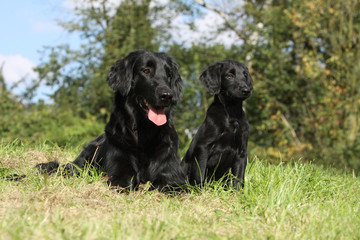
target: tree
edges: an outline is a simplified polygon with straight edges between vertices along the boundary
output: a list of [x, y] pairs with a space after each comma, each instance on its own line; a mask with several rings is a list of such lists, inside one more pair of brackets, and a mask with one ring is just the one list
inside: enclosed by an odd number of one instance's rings
[[315, 138], [313, 144], [319, 155], [332, 160], [333, 164], [353, 168], [360, 169], [360, 162], [358, 158], [360, 151], [359, 143], [360, 131], [360, 117], [359, 106], [360, 92], [358, 87], [360, 83], [359, 75], [360, 71], [360, 2], [348, 0], [337, 2], [327, 0], [307, 1], [304, 5], [296, 2], [294, 8], [285, 12], [287, 16], [296, 28], [293, 34], [297, 37], [294, 42], [294, 50], [297, 54], [297, 61], [299, 68], [297, 73], [309, 85], [313, 86], [314, 90], [309, 97], [309, 114], [308, 118], [309, 132], [303, 134], [306, 139]]
[[16, 97], [12, 95], [10, 91], [7, 89], [7, 85], [3, 73], [4, 62], [0, 68], [0, 110], [1, 114], [0, 123], [0, 130], [1, 140], [5, 140], [4, 139], [9, 133], [13, 125], [14, 121], [15, 118], [16, 120], [16, 116], [14, 116], [18, 111], [22, 111], [22, 107], [20, 103], [19, 104], [16, 98]]
[[6, 91], [7, 93], [7, 87], [4, 76], [3, 75], [3, 71], [4, 63], [3, 63], [0, 68], [0, 92], [1, 94], [5, 94]]

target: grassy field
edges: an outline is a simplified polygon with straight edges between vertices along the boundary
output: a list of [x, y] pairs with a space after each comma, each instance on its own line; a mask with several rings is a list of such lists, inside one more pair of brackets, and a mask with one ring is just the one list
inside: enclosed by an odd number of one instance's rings
[[[29, 147], [16, 143], [10, 144], [0, 144], [0, 239], [157, 239], [339, 239], [360, 239], [360, 179], [353, 174], [346, 174], [297, 161], [293, 163], [273, 165], [264, 160], [251, 158], [247, 169], [245, 189], [241, 192], [234, 192], [226, 189], [220, 184], [207, 185], [201, 189], [195, 189], [190, 193], [183, 193], [179, 195], [163, 194], [156, 191], [139, 190], [128, 194], [120, 194], [107, 187], [103, 176], [95, 174], [87, 174], [78, 178], [64, 178], [56, 175], [48, 177], [38, 174], [33, 167], [36, 163], [43, 162], [56, 158], [63, 163], [70, 161], [79, 153], [80, 148], [62, 150], [45, 144]], [[5, 181], [5, 176], [11, 173], [26, 174], [26, 178], [18, 182]]]

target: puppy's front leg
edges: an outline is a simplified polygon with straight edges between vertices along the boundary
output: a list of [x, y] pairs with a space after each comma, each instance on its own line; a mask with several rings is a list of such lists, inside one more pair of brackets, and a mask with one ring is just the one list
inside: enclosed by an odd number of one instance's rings
[[238, 158], [237, 160], [236, 160], [238, 164], [236, 164], [236, 169], [232, 169], [232, 171], [235, 177], [236, 177], [233, 183], [233, 185], [234, 189], [239, 190], [240, 188], [244, 188], [245, 178], [244, 180], [246, 166], [247, 164], [247, 153], [245, 150]]

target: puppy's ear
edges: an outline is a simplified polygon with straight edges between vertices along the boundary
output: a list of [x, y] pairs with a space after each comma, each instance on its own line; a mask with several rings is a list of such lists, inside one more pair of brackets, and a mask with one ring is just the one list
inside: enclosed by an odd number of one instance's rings
[[243, 65], [245, 70], [247, 74], [248, 79], [251, 83], [251, 86], [253, 82], [252, 77], [250, 74], [250, 72], [248, 68], [244, 63]]
[[221, 77], [222, 65], [220, 62], [216, 62], [218, 63], [213, 64], [203, 71], [199, 78], [200, 80], [208, 90], [215, 94], [219, 94], [220, 93], [221, 85]]
[[113, 90], [118, 91], [124, 96], [127, 96], [130, 90], [132, 82], [132, 70], [132, 57], [130, 53], [128, 56], [123, 59], [117, 61], [110, 69], [108, 73], [107, 80], [106, 80], [109, 85]]

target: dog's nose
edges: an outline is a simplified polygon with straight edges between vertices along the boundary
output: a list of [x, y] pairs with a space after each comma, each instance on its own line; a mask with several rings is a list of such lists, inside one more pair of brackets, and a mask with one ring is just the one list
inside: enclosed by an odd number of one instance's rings
[[172, 100], [173, 96], [171, 92], [164, 92], [160, 93], [160, 100], [164, 102], [167, 102]]

